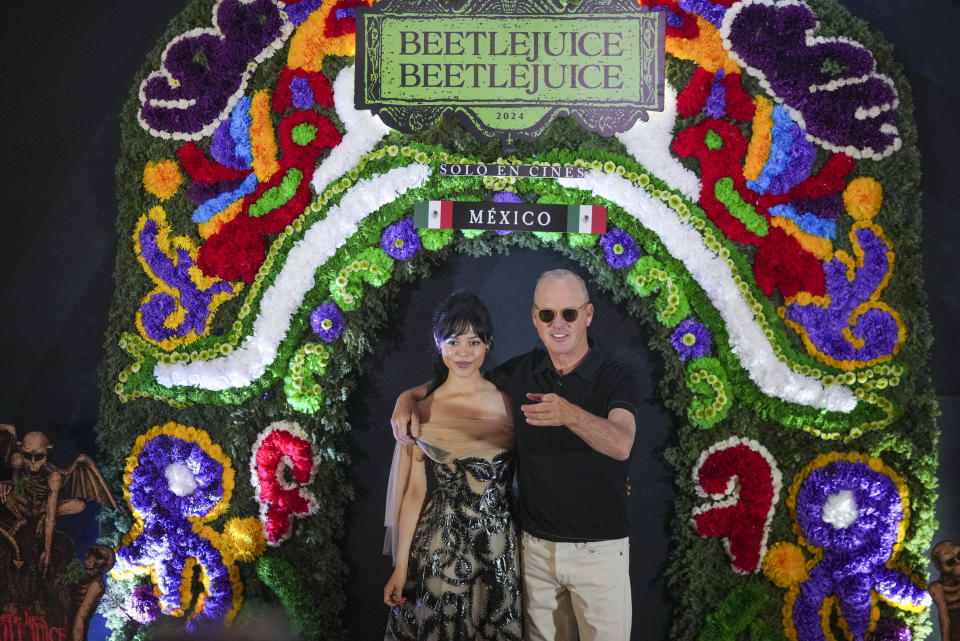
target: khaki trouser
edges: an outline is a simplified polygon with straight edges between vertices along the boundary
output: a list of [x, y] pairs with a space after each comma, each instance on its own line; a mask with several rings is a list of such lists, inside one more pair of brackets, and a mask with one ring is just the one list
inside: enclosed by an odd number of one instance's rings
[[612, 641], [630, 641], [632, 607], [629, 573], [629, 538], [582, 543], [551, 542], [523, 532], [522, 537], [522, 557], [524, 636], [525, 641]]

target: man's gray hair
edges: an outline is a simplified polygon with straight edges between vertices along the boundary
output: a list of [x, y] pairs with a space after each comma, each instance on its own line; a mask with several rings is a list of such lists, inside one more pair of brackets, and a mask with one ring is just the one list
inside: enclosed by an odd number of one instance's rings
[[590, 298], [585, 281], [578, 274], [566, 269], [553, 269], [543, 272], [537, 279], [534, 292], [534, 296], [541, 283], [546, 280], [556, 280], [566, 278], [574, 278], [579, 285], [583, 294], [585, 302], [589, 302]]

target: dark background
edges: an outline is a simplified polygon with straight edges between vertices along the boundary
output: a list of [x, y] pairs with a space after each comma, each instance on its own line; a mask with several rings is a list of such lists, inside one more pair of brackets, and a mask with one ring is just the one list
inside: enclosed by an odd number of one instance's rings
[[[50, 461], [66, 467], [80, 451], [96, 456], [93, 428], [98, 414], [98, 363], [102, 360], [116, 246], [114, 176], [120, 140], [120, 107], [130, 93], [132, 78], [168, 22], [185, 5], [182, 0], [5, 3], [3, 15], [3, 230], [0, 234], [0, 421], [47, 433], [55, 446]], [[960, 46], [955, 32], [960, 25], [960, 1], [842, 0], [844, 5], [890, 41], [913, 89], [922, 161], [924, 267], [935, 338], [931, 369], [942, 413], [940, 527], [937, 539], [960, 540], [960, 370], [955, 332], [960, 328], [960, 288], [954, 243], [960, 232], [960, 182], [956, 175], [960, 153]], [[499, 361], [532, 345], [536, 340], [525, 316], [534, 277], [543, 269], [563, 264], [555, 255], [542, 252], [516, 251], [509, 257], [451, 260], [442, 276], [415, 284], [400, 298], [395, 322], [367, 363], [363, 399], [353, 399], [356, 444], [366, 455], [354, 465], [361, 497], [351, 514], [350, 528], [365, 541], [377, 539], [382, 527], [380, 508], [391, 441], [382, 437], [392, 398], [419, 369], [429, 344], [423, 328], [434, 304], [455, 286], [469, 286], [492, 305], [499, 344], [492, 360]], [[666, 469], [657, 456], [669, 433], [672, 418], [654, 405], [647, 405], [633, 463], [633, 590], [646, 595], [635, 608], [635, 628], [650, 640], [664, 637], [666, 615], [660, 579], [666, 549], [665, 516], [672, 495]], [[389, 561], [348, 545], [348, 560], [356, 573], [351, 585], [351, 602], [361, 604], [346, 614], [358, 639], [372, 638], [383, 626], [382, 608], [371, 608], [371, 586], [381, 586], [389, 573]], [[646, 340], [624, 312], [600, 298], [596, 334], [644, 373], [645, 390], [652, 387]], [[97, 535], [92, 505], [83, 514], [60, 519], [83, 551]], [[91, 626], [90, 641], [104, 638], [102, 623]]]

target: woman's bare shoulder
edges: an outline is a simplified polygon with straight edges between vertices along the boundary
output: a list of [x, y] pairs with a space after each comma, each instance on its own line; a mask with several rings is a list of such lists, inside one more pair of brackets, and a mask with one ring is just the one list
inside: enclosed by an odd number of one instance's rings
[[[421, 422], [427, 422], [432, 419], [437, 420], [464, 419], [469, 420], [511, 420], [511, 409], [510, 397], [502, 392], [491, 383], [487, 383], [474, 392], [466, 395], [446, 396], [442, 394], [437, 394], [427, 398], [418, 405]], [[429, 400], [433, 401], [429, 404], [425, 402]]]
[[420, 423], [428, 422], [432, 413], [434, 404], [436, 399], [435, 395], [431, 394], [426, 397], [417, 403], [417, 411]]

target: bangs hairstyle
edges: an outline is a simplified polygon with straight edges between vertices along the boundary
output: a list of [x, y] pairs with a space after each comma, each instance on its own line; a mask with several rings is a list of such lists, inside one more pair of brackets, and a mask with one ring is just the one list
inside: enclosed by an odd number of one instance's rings
[[[460, 290], [453, 293], [442, 302], [433, 314], [432, 331], [438, 342], [472, 332], [491, 350], [493, 346], [493, 332], [489, 312], [480, 299], [472, 293]], [[428, 396], [447, 380], [448, 370], [441, 357], [438, 349], [435, 345], [433, 351], [432, 376]]]
[[437, 309], [434, 313], [432, 327], [433, 333], [439, 341], [473, 332], [484, 344], [492, 347], [493, 339], [492, 323], [487, 309], [477, 296], [470, 292], [458, 291], [450, 295]]

